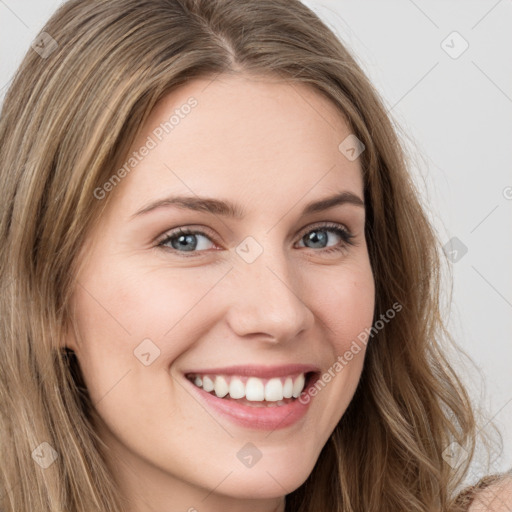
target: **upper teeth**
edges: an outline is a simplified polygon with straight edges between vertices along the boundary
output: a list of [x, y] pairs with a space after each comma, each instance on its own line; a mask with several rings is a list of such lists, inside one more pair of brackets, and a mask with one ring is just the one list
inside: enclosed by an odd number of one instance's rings
[[255, 377], [227, 376], [221, 375], [213, 375], [193, 376], [193, 381], [196, 386], [201, 387], [207, 392], [214, 391], [217, 397], [225, 397], [228, 393], [231, 398], [236, 399], [245, 398], [250, 401], [279, 401], [285, 398], [298, 397], [304, 388], [306, 374], [302, 373], [297, 376], [292, 376], [267, 379], [262, 379]]

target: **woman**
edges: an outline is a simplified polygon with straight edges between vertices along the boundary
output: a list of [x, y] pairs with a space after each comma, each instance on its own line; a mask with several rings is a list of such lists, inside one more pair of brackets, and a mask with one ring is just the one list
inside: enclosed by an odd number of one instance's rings
[[[374, 89], [338, 39], [310, 10], [297, 1], [283, 0], [73, 0], [60, 7], [25, 58], [4, 102], [0, 126], [1, 179], [5, 190], [1, 221], [2, 335], [2, 510], [7, 511], [330, 511], [456, 511], [478, 506], [475, 489], [460, 492], [475, 450], [478, 421], [466, 391], [443, 353], [444, 328], [438, 303], [440, 272], [436, 239], [407, 172], [405, 155]], [[506, 506], [502, 487], [486, 487]]]

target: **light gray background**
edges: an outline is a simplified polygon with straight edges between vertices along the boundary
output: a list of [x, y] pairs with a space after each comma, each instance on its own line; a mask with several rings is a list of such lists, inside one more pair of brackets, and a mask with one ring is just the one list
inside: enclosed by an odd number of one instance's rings
[[[454, 337], [481, 369], [482, 375], [469, 371], [463, 374], [475, 401], [482, 404], [501, 430], [504, 442], [504, 451], [491, 468], [500, 472], [512, 467], [512, 161], [512, 1], [382, 0], [304, 0], [305, 4], [317, 12], [351, 50], [382, 96], [391, 115], [413, 157], [412, 171], [443, 243], [456, 236], [467, 248], [467, 254], [451, 265], [454, 279], [453, 302], [449, 315], [449, 326]], [[18, 64], [47, 19], [60, 4], [61, 0], [0, 0], [0, 102]], [[453, 31], [457, 31], [469, 46], [461, 55], [457, 56], [465, 43]], [[454, 364], [460, 368], [460, 358], [454, 354]]]

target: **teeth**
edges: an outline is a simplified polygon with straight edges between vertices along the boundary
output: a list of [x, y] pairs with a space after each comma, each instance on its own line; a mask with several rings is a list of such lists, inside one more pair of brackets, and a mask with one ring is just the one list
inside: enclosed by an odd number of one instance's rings
[[229, 387], [227, 383], [225, 378], [221, 376], [216, 376], [215, 381], [214, 390], [217, 397], [221, 398], [227, 395], [229, 390]]
[[245, 398], [250, 401], [264, 401], [264, 385], [260, 378], [251, 377], [247, 380], [245, 394]]
[[229, 387], [229, 394], [231, 398], [235, 399], [239, 399], [244, 397], [245, 395], [245, 386], [243, 382], [238, 378], [234, 377], [236, 378], [232, 378]]
[[280, 378], [262, 379], [255, 377], [247, 377], [218, 375], [204, 376], [195, 375], [190, 378], [196, 386], [200, 387], [207, 392], [214, 392], [217, 397], [222, 398], [229, 394], [229, 397], [233, 399], [245, 399], [249, 401], [258, 402], [266, 401], [273, 403], [268, 406], [276, 406], [285, 404], [284, 399], [297, 398], [303, 390], [305, 383], [305, 375], [302, 373], [294, 378], [291, 376]]
[[270, 401], [277, 401], [283, 399], [283, 386], [280, 379], [276, 378], [272, 378], [266, 383], [265, 388], [265, 400]]
[[301, 374], [295, 381], [293, 385], [293, 390], [292, 394], [294, 398], [297, 398], [300, 394], [302, 390], [304, 387], [305, 379], [304, 374]]
[[203, 382], [202, 386], [204, 390], [205, 391], [209, 392], [213, 390], [214, 388], [214, 384], [211, 378], [207, 376], [204, 376], [203, 378]]
[[286, 398], [290, 398], [292, 397], [293, 389], [293, 381], [289, 376], [285, 381], [283, 388], [283, 397]]

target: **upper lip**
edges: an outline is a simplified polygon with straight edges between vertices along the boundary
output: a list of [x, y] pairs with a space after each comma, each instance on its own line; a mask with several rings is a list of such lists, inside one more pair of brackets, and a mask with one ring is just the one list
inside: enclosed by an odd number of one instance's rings
[[209, 368], [204, 368], [184, 371], [185, 375], [190, 374], [204, 374], [227, 375], [252, 376], [262, 378], [266, 378], [279, 377], [291, 375], [298, 373], [318, 372], [320, 371], [318, 367], [314, 365], [304, 364], [289, 364], [285, 365], [272, 366], [264, 365], [241, 365], [225, 367]]

